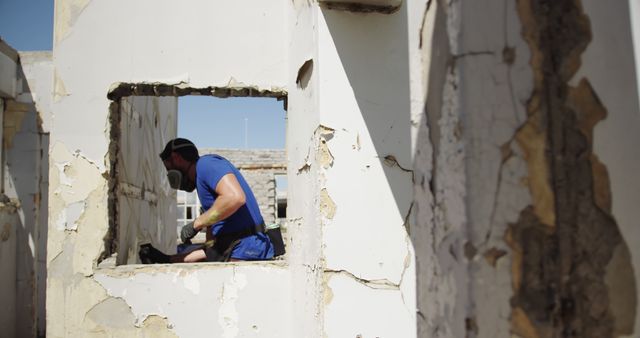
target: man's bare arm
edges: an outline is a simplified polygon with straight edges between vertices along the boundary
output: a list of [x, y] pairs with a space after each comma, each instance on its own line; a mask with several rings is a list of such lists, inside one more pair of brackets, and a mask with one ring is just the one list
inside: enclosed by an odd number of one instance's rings
[[194, 223], [194, 227], [197, 231], [216, 223], [229, 217], [245, 204], [246, 200], [245, 194], [236, 177], [232, 172], [223, 176], [218, 183], [215, 190], [218, 195], [213, 205], [204, 213], [197, 217]]

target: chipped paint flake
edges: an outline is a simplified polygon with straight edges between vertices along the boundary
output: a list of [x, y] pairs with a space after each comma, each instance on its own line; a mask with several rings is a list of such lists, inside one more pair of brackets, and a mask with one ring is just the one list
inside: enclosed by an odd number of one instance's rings
[[317, 129], [319, 136], [319, 145], [317, 149], [319, 164], [325, 169], [327, 169], [333, 165], [334, 157], [328, 147], [328, 142], [333, 138], [335, 131], [334, 129], [321, 125]]
[[320, 208], [323, 215], [328, 219], [332, 219], [335, 215], [336, 210], [337, 206], [333, 200], [329, 195], [327, 190], [326, 188], [321, 190], [320, 195]]

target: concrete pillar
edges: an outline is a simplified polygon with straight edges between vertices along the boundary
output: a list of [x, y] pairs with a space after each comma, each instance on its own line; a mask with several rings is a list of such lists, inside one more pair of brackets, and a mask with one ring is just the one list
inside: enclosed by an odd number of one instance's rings
[[569, 335], [584, 337], [636, 336], [638, 331], [638, 251], [633, 244], [640, 238], [636, 225], [637, 209], [633, 204], [640, 198], [635, 178], [640, 160], [634, 147], [639, 141], [636, 131], [640, 125], [634, 61], [628, 50], [632, 43], [628, 2], [606, 3], [588, 0], [567, 2], [548, 1], [462, 2], [414, 2], [424, 8], [418, 47], [412, 61], [413, 71], [424, 74], [416, 79], [411, 96], [424, 99], [424, 110], [415, 124], [416, 224], [412, 237], [416, 246], [418, 287], [419, 335], [431, 337], [550, 337]]

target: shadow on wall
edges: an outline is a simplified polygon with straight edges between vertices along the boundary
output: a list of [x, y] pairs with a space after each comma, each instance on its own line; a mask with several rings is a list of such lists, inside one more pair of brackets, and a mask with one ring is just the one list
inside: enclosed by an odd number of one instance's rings
[[22, 68], [20, 68], [18, 76], [22, 79], [23, 88], [19, 88], [19, 96], [17, 101], [11, 101], [7, 106], [4, 117], [4, 133], [3, 145], [5, 152], [4, 192], [9, 198], [18, 200], [20, 205], [18, 211], [21, 216], [16, 227], [16, 303], [15, 314], [17, 319], [16, 326], [16, 336], [44, 335], [46, 272], [46, 265], [48, 178], [48, 159], [49, 135], [42, 130], [42, 121], [37, 111]]
[[368, 13], [358, 13], [322, 8], [322, 12], [361, 113], [386, 176], [387, 182], [393, 193], [395, 204], [406, 223], [412, 204], [413, 174], [412, 169], [409, 68], [407, 25], [407, 14], [404, 7], [392, 14]]

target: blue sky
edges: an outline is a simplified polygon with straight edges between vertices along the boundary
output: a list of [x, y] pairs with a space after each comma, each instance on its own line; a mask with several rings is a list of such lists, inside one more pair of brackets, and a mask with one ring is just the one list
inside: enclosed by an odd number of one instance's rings
[[[199, 148], [245, 148], [245, 143], [250, 148], [285, 148], [285, 114], [283, 103], [271, 98], [232, 98], [222, 99], [211, 97], [188, 96], [179, 98], [178, 136], [191, 139]], [[0, 37], [18, 51], [52, 50], [54, 0], [0, 0]]]
[[283, 102], [272, 98], [219, 98], [203, 96], [188, 96], [179, 98], [178, 136], [189, 138], [199, 147], [245, 148], [245, 141], [249, 148], [259, 148], [280, 149], [285, 147], [285, 112], [283, 108]]

